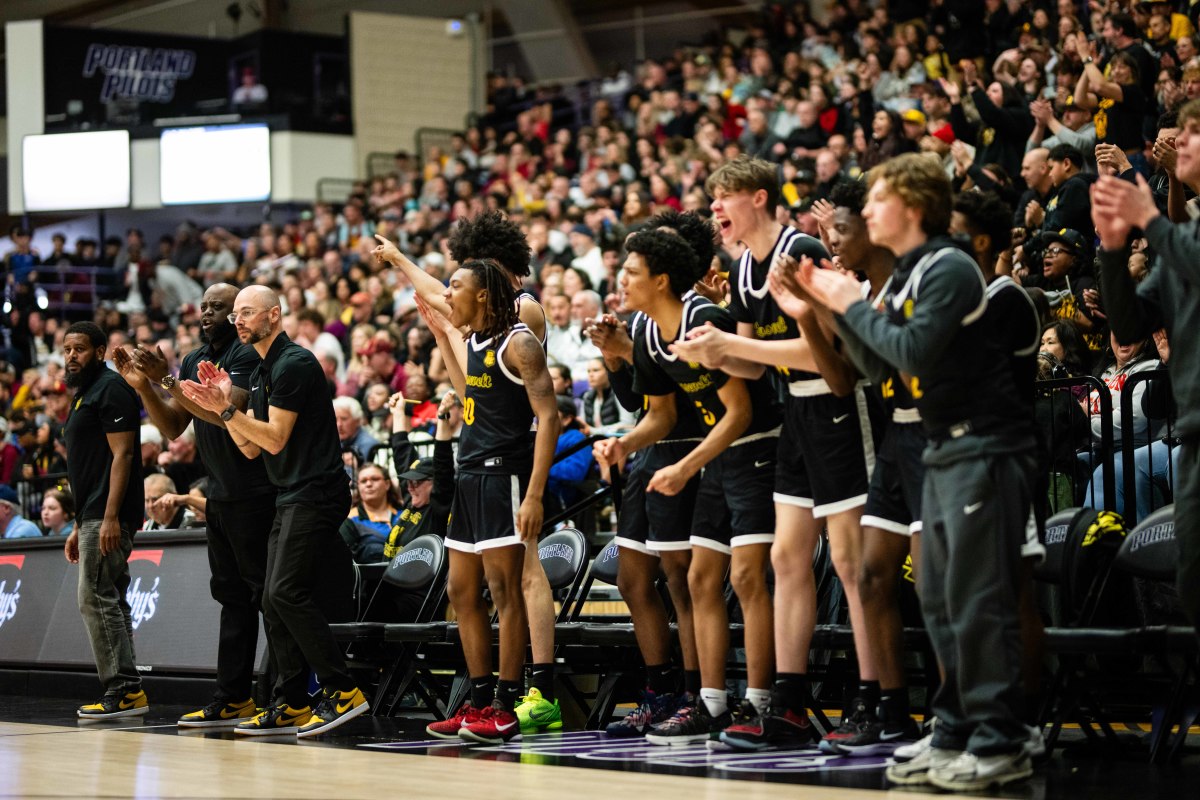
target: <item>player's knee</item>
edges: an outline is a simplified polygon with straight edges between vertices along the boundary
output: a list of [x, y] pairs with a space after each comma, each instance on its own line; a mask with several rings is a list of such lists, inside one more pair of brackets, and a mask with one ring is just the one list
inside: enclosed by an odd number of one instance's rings
[[723, 576], [712, 570], [699, 569], [693, 564], [688, 573], [687, 585], [693, 599], [704, 599], [722, 596], [724, 585]]
[[686, 594], [688, 590], [688, 573], [689, 571], [687, 563], [677, 563], [664, 561], [662, 565], [662, 570], [667, 582], [669, 589], [673, 596], [677, 593], [681, 591]]
[[776, 576], [777, 581], [783, 580], [792, 582], [808, 580], [812, 581], [812, 567], [811, 554], [800, 553], [796, 547], [790, 547], [777, 540], [771, 547], [770, 556], [772, 568]]
[[641, 605], [648, 601], [653, 589], [653, 580], [643, 573], [632, 573], [626, 570], [621, 570], [618, 575], [617, 588], [622, 598], [630, 605]]
[[896, 587], [896, 571], [889, 569], [878, 563], [864, 561], [859, 570], [857, 578], [860, 594], [864, 604], [874, 601], [882, 602], [894, 594]]
[[831, 550], [831, 561], [837, 575], [844, 585], [852, 585], [857, 586], [860, 575], [862, 565], [849, 548]]
[[498, 609], [506, 608], [517, 602], [523, 602], [523, 596], [520, 581], [507, 575], [489, 577], [488, 584], [492, 599]]
[[740, 565], [734, 567], [731, 572], [730, 578], [732, 586], [739, 599], [744, 603], [748, 600], [758, 598], [767, 593], [765, 572], [760, 564]]
[[454, 608], [461, 614], [463, 609], [468, 609], [472, 607], [478, 602], [480, 595], [478, 584], [471, 585], [472, 581], [457, 581], [452, 578], [447, 582], [447, 595]]

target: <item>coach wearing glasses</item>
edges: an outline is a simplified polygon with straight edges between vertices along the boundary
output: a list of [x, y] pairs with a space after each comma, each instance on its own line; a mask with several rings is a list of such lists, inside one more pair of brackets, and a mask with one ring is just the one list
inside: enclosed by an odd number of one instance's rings
[[184, 357], [177, 381], [160, 351], [141, 347], [128, 354], [123, 348], [112, 352], [115, 367], [140, 396], [151, 421], [168, 440], [181, 436], [190, 423], [194, 425], [198, 453], [208, 478], [206, 528], [211, 575], [210, 592], [221, 607], [217, 661], [217, 679], [213, 701], [203, 708], [183, 715], [177, 723], [183, 728], [230, 728], [256, 715], [256, 705], [251, 696], [258, 641], [259, 617], [267, 560], [267, 544], [274, 517], [276, 488], [269, 482], [262, 459], [248, 459], [230, 439], [219, 416], [186, 400], [179, 381], [197, 381], [199, 364], [206, 361], [224, 370], [231, 378], [231, 402], [245, 409], [251, 376], [261, 359], [253, 347], [241, 343], [229, 316], [239, 290], [230, 284], [217, 283], [207, 289], [200, 304], [201, 347]]
[[[241, 342], [254, 347], [262, 361], [250, 376], [248, 411], [243, 414], [232, 401], [232, 383], [227, 372], [208, 361], [198, 366], [199, 380], [182, 384], [187, 399], [221, 416], [234, 443], [248, 458], [262, 457], [270, 481], [279, 489], [269, 542], [263, 613], [278, 672], [278, 681], [271, 707], [235, 729], [238, 734], [261, 735], [296, 733], [302, 737], [324, 733], [367, 710], [367, 702], [353, 681], [315, 596], [332, 579], [339, 563], [351, 558], [337, 531], [350, 507], [349, 484], [343, 467], [333, 408], [328, 398], [324, 373], [314, 355], [282, 333], [280, 301], [276, 293], [264, 286], [250, 286], [238, 293], [231, 317]], [[315, 708], [310, 708], [307, 687], [309, 666], [315, 671], [323, 690]]]

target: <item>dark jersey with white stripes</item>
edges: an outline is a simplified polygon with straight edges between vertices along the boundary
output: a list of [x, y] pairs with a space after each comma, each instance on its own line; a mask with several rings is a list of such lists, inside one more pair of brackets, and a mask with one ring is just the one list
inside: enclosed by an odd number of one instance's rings
[[463, 426], [459, 448], [459, 470], [465, 472], [500, 472], [508, 474], [526, 474], [532, 470], [534, 434], [530, 430], [534, 417], [523, 380], [511, 373], [502, 357], [517, 334], [533, 335], [524, 324], [516, 324], [499, 342], [493, 337], [481, 341], [476, 333], [467, 340], [466, 393], [463, 403]]
[[[766, 263], [757, 262], [748, 247], [730, 273], [730, 299], [728, 310], [736, 322], [753, 324], [756, 338], [767, 340], [795, 339], [800, 336], [796, 321], [781, 310], [768, 290], [767, 276], [771, 265], [778, 256], [787, 253], [798, 260], [807, 255], [817, 264], [830, 256], [820, 241], [793, 228], [785, 226], [780, 233]], [[786, 383], [819, 379], [819, 374], [776, 366], [772, 370]]]
[[536, 305], [541, 312], [543, 317], [543, 325], [542, 334], [539, 340], [543, 350], [546, 351], [548, 343], [548, 323], [545, 311], [536, 297], [529, 292], [521, 291], [517, 296], [515, 302], [515, 307], [519, 316], [523, 299]]
[[[695, 362], [688, 362], [670, 352], [669, 344], [686, 339], [688, 331], [709, 323], [721, 330], [732, 332], [737, 328], [730, 314], [701, 296], [694, 296], [685, 301], [679, 330], [674, 338], [667, 340], [653, 320], [646, 318], [639, 334], [634, 340], [634, 390], [642, 394], [659, 396], [671, 393], [684, 395], [682, 406], [689, 406], [703, 433], [707, 434], [724, 416], [725, 409], [718, 392], [730, 378], [721, 370], [711, 370]], [[765, 377], [745, 382], [750, 396], [753, 418], [743, 436], [772, 430], [780, 425], [779, 411], [774, 401], [775, 393]]]
[[[671, 431], [661, 441], [673, 441], [704, 438], [708, 428], [701, 425], [695, 412], [693, 403], [683, 391], [677, 390], [673, 392], [676, 411], [676, 421]], [[635, 345], [635, 354], [637, 341], [645, 336], [645, 326], [649, 319], [643, 312], [636, 312], [630, 323], [630, 333]], [[648, 406], [647, 396], [642, 394], [643, 412]], [[690, 299], [689, 295], [684, 295], [685, 301]]]
[[[887, 377], [874, 385], [884, 407], [890, 418], [896, 419], [897, 415], [910, 417], [912, 422], [919, 419], [912, 388], [915, 381], [911, 376], [906, 376], [898, 370], [891, 368]], [[900, 318], [896, 316], [888, 302], [888, 299], [894, 277], [890, 276], [875, 298], [870, 297], [870, 282], [863, 281], [863, 298], [868, 301], [876, 311], [886, 315], [900, 324]]]

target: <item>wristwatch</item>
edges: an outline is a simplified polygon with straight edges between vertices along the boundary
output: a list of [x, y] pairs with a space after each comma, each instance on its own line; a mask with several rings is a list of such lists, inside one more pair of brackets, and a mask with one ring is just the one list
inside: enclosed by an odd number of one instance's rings
[[237, 410], [236, 406], [231, 403], [220, 414], [221, 419], [227, 422], [231, 420], [235, 414]]
[[163, 377], [160, 381], [161, 387], [166, 390], [169, 391], [178, 385], [177, 379], [175, 376], [168, 374]]

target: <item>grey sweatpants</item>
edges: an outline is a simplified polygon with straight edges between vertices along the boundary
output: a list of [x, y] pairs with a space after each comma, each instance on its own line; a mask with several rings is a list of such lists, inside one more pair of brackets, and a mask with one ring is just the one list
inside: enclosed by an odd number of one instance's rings
[[927, 467], [923, 493], [919, 575], [921, 608], [933, 646], [946, 674], [932, 705], [938, 720], [933, 743], [935, 747], [968, 751], [981, 756], [1018, 751], [1029, 736], [1022, 722], [1021, 646], [1018, 607], [1021, 550], [1029, 520], [1036, 463], [1033, 454], [977, 455]]

